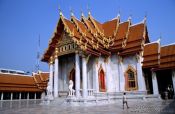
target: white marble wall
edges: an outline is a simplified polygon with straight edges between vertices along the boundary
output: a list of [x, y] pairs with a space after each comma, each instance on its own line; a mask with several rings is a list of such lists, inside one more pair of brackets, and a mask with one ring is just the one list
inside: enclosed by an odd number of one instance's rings
[[[87, 73], [88, 89], [95, 89], [98, 93], [99, 91], [98, 73], [100, 68], [101, 67], [102, 67], [104, 71], [105, 75], [106, 86], [107, 92], [114, 92], [125, 91], [125, 80], [124, 73], [128, 68], [129, 65], [133, 67], [135, 69], [137, 69], [138, 65], [137, 65], [138, 63], [135, 55], [126, 57], [123, 58], [122, 62], [119, 62], [119, 56], [115, 54], [114, 54], [108, 58], [106, 58], [102, 56], [98, 57], [90, 56], [87, 65]], [[59, 91], [68, 91], [68, 77], [70, 72], [74, 67], [75, 57], [73, 56], [66, 57], [62, 58], [59, 59], [60, 63], [59, 72]], [[82, 76], [82, 63], [80, 59], [80, 66], [81, 78]], [[82, 89], [82, 82], [80, 82], [81, 86]], [[140, 70], [141, 73], [139, 74], [142, 74], [142, 70]], [[141, 68], [141, 65], [140, 66]]]
[[88, 89], [93, 89], [94, 85], [93, 87], [93, 77], [95, 77], [95, 76], [94, 72], [95, 74], [94, 70], [94, 66], [95, 60], [93, 56], [89, 58], [87, 65], [87, 76], [88, 86], [87, 84]]
[[136, 56], [127, 56], [129, 57], [124, 57], [123, 60], [123, 71], [124, 73], [127, 69], [129, 65], [131, 66], [135, 69], [136, 69], [137, 63]]
[[124, 57], [122, 58], [122, 62], [120, 64], [120, 91], [125, 91], [125, 79], [124, 75], [126, 71], [128, 68], [128, 66], [130, 66], [135, 69], [137, 69], [137, 60], [135, 55], [131, 56]]
[[116, 55], [112, 55], [112, 56], [108, 58], [102, 57], [102, 56], [98, 58], [94, 57], [91, 57], [88, 63], [88, 79], [89, 77], [88, 88], [92, 89], [90, 88], [96, 89], [97, 93], [99, 90], [98, 73], [101, 66], [103, 68], [105, 75], [105, 77], [107, 92], [114, 92], [119, 91], [119, 81], [118, 83], [119, 78], [118, 71], [119, 73], [118, 68], [118, 57]]

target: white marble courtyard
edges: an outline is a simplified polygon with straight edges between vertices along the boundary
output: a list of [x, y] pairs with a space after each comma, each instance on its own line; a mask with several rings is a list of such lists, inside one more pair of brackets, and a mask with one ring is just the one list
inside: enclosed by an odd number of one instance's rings
[[61, 100], [56, 103], [53, 103], [49, 105], [41, 105], [41, 100], [31, 100], [11, 101], [0, 101], [0, 114], [141, 114], [175, 114], [175, 101], [173, 100], [164, 101], [162, 100], [146, 100], [148, 101], [140, 100], [128, 100], [129, 106], [131, 108], [123, 110], [122, 108], [122, 104], [121, 100], [119, 100], [116, 102], [112, 104], [106, 104], [95, 106], [70, 106], [69, 104], [65, 104], [63, 99], [59, 99]]

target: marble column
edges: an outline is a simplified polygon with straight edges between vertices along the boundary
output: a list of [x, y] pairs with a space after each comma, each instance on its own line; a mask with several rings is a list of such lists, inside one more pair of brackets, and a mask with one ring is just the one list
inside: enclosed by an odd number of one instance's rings
[[174, 99], [175, 97], [175, 70], [172, 70], [172, 78], [174, 91]]
[[75, 80], [76, 84], [75, 87], [76, 91], [75, 89], [76, 93], [76, 97], [79, 97], [80, 95], [80, 63], [79, 54], [77, 53], [75, 53]]
[[4, 95], [2, 91], [1, 96], [1, 100], [3, 100]]
[[125, 91], [125, 79], [124, 75], [123, 66], [122, 58], [120, 56], [119, 59], [119, 77], [120, 83], [119, 88], [121, 92]]
[[19, 92], [19, 100], [21, 100], [21, 92]]
[[50, 69], [49, 76], [49, 80], [47, 88], [47, 97], [48, 95], [49, 99], [53, 99], [53, 58], [51, 57], [49, 65], [49, 71]]
[[[106, 92], [110, 92], [110, 88], [111, 88], [110, 77], [111, 77], [111, 72], [110, 72], [109, 64], [108, 64], [109, 60], [107, 60], [107, 61], [105, 65], [106, 66], [105, 80], [106, 80]], [[108, 59], [108, 58], [107, 58]]]
[[27, 94], [27, 100], [29, 100], [29, 91]]
[[154, 95], [158, 95], [159, 94], [158, 85], [157, 81], [156, 72], [152, 71], [152, 81], [153, 89], [153, 93]]
[[59, 64], [59, 60], [57, 56], [55, 58], [54, 70], [55, 68], [54, 73], [54, 96], [55, 98], [58, 97], [58, 74]]
[[141, 60], [139, 56], [137, 64], [137, 75], [138, 89], [140, 91], [146, 91], [145, 78], [144, 78], [141, 64]]
[[11, 92], [11, 96], [10, 100], [13, 100], [13, 92]]
[[92, 85], [96, 86], [93, 88], [97, 91], [95, 92], [99, 92], [99, 81], [98, 68], [98, 59], [96, 59], [96, 63], [94, 65], [95, 69], [94, 70], [95, 75], [94, 80], [95, 83]]
[[87, 96], [87, 62], [85, 57], [83, 55], [82, 60], [82, 71], [83, 77], [82, 75], [83, 83], [83, 98], [86, 98]]
[[35, 100], [36, 98], [36, 92], [34, 98]]

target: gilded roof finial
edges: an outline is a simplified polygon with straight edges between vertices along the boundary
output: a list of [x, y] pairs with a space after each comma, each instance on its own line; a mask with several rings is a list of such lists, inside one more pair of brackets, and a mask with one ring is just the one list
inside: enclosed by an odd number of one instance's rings
[[160, 41], [162, 38], [162, 33], [160, 33], [160, 36], [158, 40], [160, 43]]
[[132, 14], [130, 14], [128, 18], [128, 19], [130, 22], [132, 18]]
[[120, 12], [120, 8], [119, 6], [119, 10], [117, 16], [118, 17], [120, 17], [121, 11]]
[[144, 23], [146, 23], [147, 16], [147, 12], [146, 11], [144, 19]]
[[73, 11], [73, 10], [70, 6], [70, 10], [71, 16], [74, 16]]
[[81, 17], [85, 17], [84, 16], [82, 9], [81, 10]]
[[59, 9], [58, 7], [60, 16], [62, 16], [63, 15], [61, 10], [60, 7], [59, 5]]
[[90, 9], [88, 5], [87, 4], [88, 15], [91, 15]]

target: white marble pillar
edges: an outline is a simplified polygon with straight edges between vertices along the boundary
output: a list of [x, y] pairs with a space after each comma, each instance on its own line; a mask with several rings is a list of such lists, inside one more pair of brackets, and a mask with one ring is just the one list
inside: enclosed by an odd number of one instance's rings
[[123, 64], [121, 58], [119, 58], [119, 74], [120, 86], [119, 84], [120, 90], [121, 92], [125, 91], [125, 80], [123, 68]]
[[27, 100], [29, 100], [29, 91], [27, 94]]
[[[105, 80], [106, 80], [106, 92], [110, 92], [110, 89], [112, 84], [110, 83], [111, 72], [110, 72], [109, 64], [108, 63], [109, 60], [107, 60], [107, 62], [106, 63], [105, 66], [106, 66], [106, 73], [105, 73], [105, 78], [106, 78]], [[107, 58], [108, 59], [108, 58]]]
[[138, 89], [140, 91], [146, 91], [145, 79], [143, 73], [141, 64], [141, 60], [142, 59], [138, 58], [137, 67], [137, 75]]
[[58, 97], [58, 76], [59, 62], [57, 55], [55, 58], [54, 70], [55, 68], [54, 73], [54, 96], [55, 98]]
[[11, 92], [11, 96], [10, 100], [13, 100], [13, 92]]
[[159, 94], [158, 85], [156, 74], [156, 72], [152, 71], [152, 81], [153, 89], [153, 93], [154, 95], [158, 95]]
[[49, 99], [53, 99], [53, 61], [51, 59], [50, 63], [49, 70], [50, 68], [49, 79], [47, 90], [47, 94], [49, 98]]
[[94, 72], [95, 73], [94, 80], [95, 83], [92, 85], [96, 86], [93, 88], [97, 91], [95, 92], [99, 92], [99, 80], [98, 67], [98, 59], [97, 59], [95, 64], [94, 67], [95, 67]]
[[86, 98], [87, 96], [87, 62], [85, 57], [83, 55], [82, 60], [82, 71], [83, 77], [82, 75], [83, 83], [83, 98]]
[[173, 83], [174, 95], [174, 99], [175, 97], [175, 70], [172, 70], [172, 79]]
[[36, 93], [34, 93], [34, 98], [36, 101]]
[[2, 91], [1, 96], [1, 100], [3, 100], [4, 95]]
[[77, 53], [75, 53], [75, 80], [76, 84], [75, 87], [76, 91], [75, 89], [76, 93], [76, 97], [79, 97], [80, 95], [80, 63], [79, 54]]
[[21, 92], [19, 92], [19, 100], [21, 100]]

